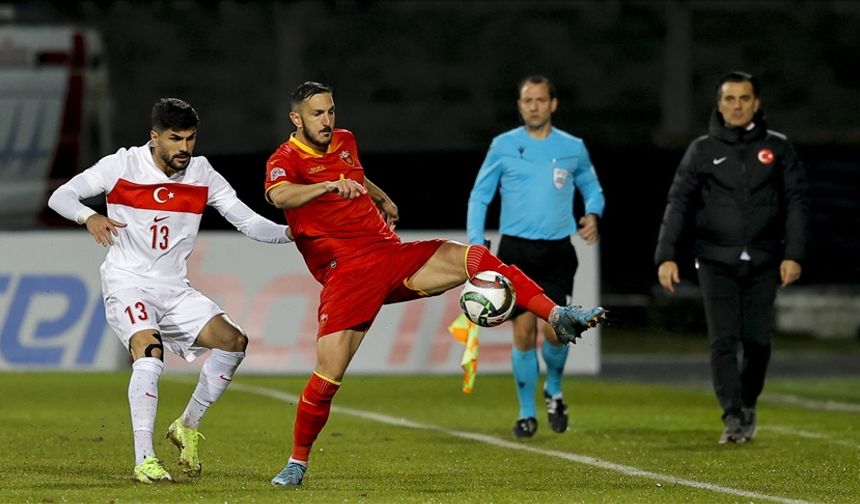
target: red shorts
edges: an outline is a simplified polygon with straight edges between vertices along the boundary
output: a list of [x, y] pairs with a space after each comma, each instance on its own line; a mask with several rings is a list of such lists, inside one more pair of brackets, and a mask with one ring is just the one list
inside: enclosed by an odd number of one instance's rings
[[424, 297], [421, 293], [407, 288], [403, 283], [422, 267], [446, 240], [427, 240], [402, 243], [395, 243], [344, 264], [338, 264], [326, 274], [320, 296], [320, 303], [318, 313], [318, 337], [347, 329], [367, 330], [383, 305]]

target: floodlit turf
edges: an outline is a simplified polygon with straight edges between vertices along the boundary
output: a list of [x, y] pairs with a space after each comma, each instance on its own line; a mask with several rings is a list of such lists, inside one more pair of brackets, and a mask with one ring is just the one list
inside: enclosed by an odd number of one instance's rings
[[[184, 480], [176, 462], [176, 451], [163, 436], [168, 425], [182, 410], [194, 386], [194, 377], [167, 373], [161, 380], [156, 450], [179, 483], [147, 486], [132, 481], [133, 454], [126, 394], [128, 374], [0, 373], [0, 450], [0, 502], [86, 502], [109, 503], [144, 502], [514, 502], [765, 502], [770, 501], [859, 502], [860, 494], [860, 380], [770, 382], [765, 392], [775, 398], [759, 405], [761, 431], [752, 444], [717, 446], [721, 425], [715, 399], [707, 389], [619, 383], [576, 377], [566, 383], [566, 393], [571, 403], [571, 430], [561, 436], [550, 431], [542, 414], [535, 439], [515, 441], [510, 433], [517, 407], [510, 376], [479, 376], [473, 395], [461, 394], [459, 377], [348, 377], [335, 401], [336, 409], [316, 445], [303, 488], [290, 490], [271, 487], [269, 481], [287, 460], [295, 408], [278, 393], [298, 394], [307, 377], [236, 376], [234, 386], [210, 412], [200, 429], [207, 437], [202, 443], [203, 475], [195, 483]], [[778, 401], [784, 395], [851, 405], [855, 411], [827, 411]]]

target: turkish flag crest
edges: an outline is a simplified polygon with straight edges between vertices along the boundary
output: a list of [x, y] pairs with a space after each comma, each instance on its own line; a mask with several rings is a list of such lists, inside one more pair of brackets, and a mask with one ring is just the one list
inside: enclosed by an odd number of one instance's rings
[[764, 148], [759, 151], [757, 155], [757, 158], [762, 164], [767, 165], [771, 164], [774, 160], [774, 155], [772, 150], [768, 148]]

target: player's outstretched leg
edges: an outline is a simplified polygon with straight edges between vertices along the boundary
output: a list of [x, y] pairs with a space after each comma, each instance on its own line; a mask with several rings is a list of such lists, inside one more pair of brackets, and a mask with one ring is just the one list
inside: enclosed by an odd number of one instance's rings
[[565, 344], [571, 343], [575, 343], [576, 339], [580, 338], [583, 332], [590, 328], [594, 327], [604, 320], [606, 315], [606, 310], [601, 307], [595, 307], [588, 310], [584, 310], [579, 306], [569, 305], [571, 306], [556, 306], [550, 313], [548, 321], [555, 331], [558, 337], [559, 341]]
[[198, 430], [186, 427], [181, 423], [181, 418], [177, 418], [169, 427], [166, 436], [180, 451], [178, 463], [182, 468], [183, 472], [190, 478], [195, 478], [200, 475], [202, 468], [198, 450], [199, 444], [199, 439], [206, 439]]
[[481, 271], [490, 270], [497, 271], [507, 277], [511, 282], [517, 294], [516, 302], [518, 307], [531, 312], [540, 318], [548, 321], [555, 331], [561, 343], [566, 344], [573, 342], [586, 330], [597, 325], [605, 316], [606, 311], [601, 307], [596, 307], [584, 312], [577, 306], [559, 307], [548, 297], [544, 293], [543, 289], [516, 266], [504, 264], [485, 247], [481, 245], [470, 245], [467, 250], [466, 257], [466, 273], [470, 277]]
[[164, 467], [162, 462], [158, 459], [154, 457], [146, 457], [144, 461], [134, 467], [134, 474], [136, 479], [140, 482], [150, 484], [162, 481], [172, 482], [174, 480]]

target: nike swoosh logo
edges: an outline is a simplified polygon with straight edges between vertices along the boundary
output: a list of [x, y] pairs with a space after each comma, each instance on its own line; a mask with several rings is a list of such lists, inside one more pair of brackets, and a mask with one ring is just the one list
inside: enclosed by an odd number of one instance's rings
[[155, 395], [150, 394], [152, 393], [146, 392], [145, 391], [145, 396], [151, 397], [152, 398], [156, 398], [157, 400], [157, 396]]
[[222, 374], [218, 376], [220, 377], [219, 378], [225, 381], [229, 381], [228, 382], [232, 381], [232, 378], [226, 376]]
[[301, 401], [302, 401], [305, 403], [315, 407], [319, 405], [309, 401], [302, 395], [301, 397]]
[[725, 161], [728, 158], [726, 157], [722, 157], [720, 158], [716, 158], [712, 160], [712, 161], [714, 165], [718, 165]]
[[164, 216], [162, 217], [156, 217], [154, 218], [154, 222], [156, 222], [156, 223], [166, 219], [170, 217], [168, 216]]

